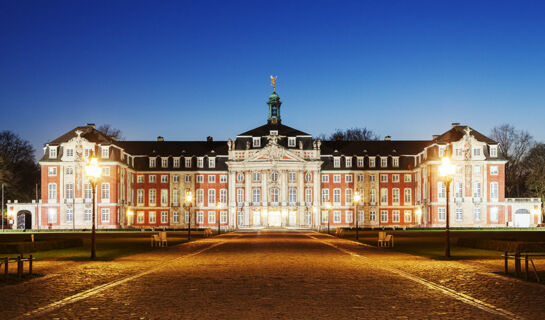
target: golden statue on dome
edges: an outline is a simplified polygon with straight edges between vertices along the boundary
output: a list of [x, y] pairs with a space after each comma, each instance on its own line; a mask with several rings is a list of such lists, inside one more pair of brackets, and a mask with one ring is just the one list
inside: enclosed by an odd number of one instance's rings
[[277, 77], [278, 76], [274, 76], [274, 78], [271, 74], [270, 76], [271, 82], [271, 86], [273, 86], [273, 91], [275, 91], [275, 84]]

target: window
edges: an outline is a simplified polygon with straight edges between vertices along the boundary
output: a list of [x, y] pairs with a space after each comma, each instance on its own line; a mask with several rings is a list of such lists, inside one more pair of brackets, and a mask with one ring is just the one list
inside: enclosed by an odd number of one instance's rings
[[388, 211], [384, 210], [381, 210], [381, 222], [386, 223], [384, 222], [388, 222]]
[[260, 145], [261, 139], [258, 137], [254, 137], [253, 140], [253, 147], [260, 147]]
[[462, 155], [462, 150], [461, 148], [457, 148], [456, 147], [455, 152], [456, 157], [461, 157]]
[[361, 167], [360, 168], [364, 166], [364, 161], [363, 157], [358, 157], [357, 160], [357, 167]]
[[292, 203], [296, 203], [297, 199], [297, 197], [296, 192], [297, 192], [296, 188], [289, 188], [289, 202]]
[[168, 206], [168, 189], [161, 189], [161, 206]]
[[481, 149], [479, 148], [473, 148], [473, 156], [476, 157], [480, 156], [481, 154]]
[[168, 168], [168, 158], [161, 158], [161, 164], [162, 168]]
[[253, 181], [255, 182], [259, 182], [261, 180], [260, 177], [260, 173], [258, 172], [254, 172], [253, 175]]
[[288, 137], [288, 147], [295, 147], [296, 145], [296, 138], [294, 137]]
[[386, 174], [381, 174], [380, 177], [380, 182], [388, 182], [388, 175]]
[[498, 183], [496, 182], [491, 182], [490, 185], [490, 197], [491, 201], [498, 201]]
[[73, 199], [74, 195], [74, 185], [70, 183], [69, 183], [65, 185], [66, 191], [65, 193], [66, 199], [71, 200]]
[[227, 223], [227, 213], [226, 211], [222, 211], [220, 214], [220, 223]]
[[322, 211], [322, 223], [327, 223], [329, 219], [329, 215], [328, 211]]
[[271, 191], [271, 202], [275, 202], [275, 203], [279, 202], [279, 189], [277, 188], [272, 188]]
[[341, 181], [341, 176], [340, 174], [337, 174], [333, 175], [333, 182], [336, 183], [340, 183]]
[[387, 157], [381, 157], [381, 167], [387, 167]]
[[369, 174], [369, 181], [372, 182], [376, 182], [376, 176], [375, 174], [371, 174], [370, 176]]
[[154, 175], [149, 175], [148, 178], [148, 182], [151, 183], [155, 183], [156, 181], [156, 176]]
[[214, 175], [208, 175], [208, 183], [215, 183], [216, 181], [216, 176]]
[[455, 212], [456, 216], [456, 221], [462, 221], [463, 219], [463, 209], [461, 208], [456, 208]]
[[204, 176], [202, 175], [197, 175], [196, 180], [197, 183], [203, 183], [204, 181]]
[[386, 205], [388, 204], [388, 189], [386, 188], [381, 188], [380, 191], [381, 200], [381, 204]]
[[91, 149], [84, 149], [84, 156], [85, 158], [89, 158], [89, 156], [90, 156], [92, 152]]
[[166, 175], [161, 175], [161, 183], [168, 183], [168, 176]]
[[359, 210], [358, 213], [358, 214], [357, 218], [359, 223], [363, 223], [364, 221], [364, 212], [363, 210]]
[[237, 190], [237, 202], [240, 203], [244, 202], [245, 201], [244, 198], [244, 189], [240, 188], [238, 189]]
[[400, 211], [398, 210], [394, 210], [392, 213], [392, 221], [395, 222], [400, 222]]
[[348, 157], [346, 157], [345, 160], [345, 164], [346, 168], [351, 168], [352, 166], [352, 158]]
[[144, 190], [142, 189], [138, 189], [137, 192], [137, 203], [141, 205], [144, 204]]
[[404, 222], [411, 222], [412, 220], [412, 214], [411, 210], [405, 210], [404, 213]]
[[57, 147], [49, 147], [49, 158], [57, 158]]
[[191, 181], [191, 175], [185, 175], [185, 181], [186, 183], [190, 183]]
[[204, 190], [202, 189], [198, 189], [196, 193], [196, 200], [197, 204], [202, 205], [204, 204]]
[[445, 199], [446, 197], [446, 187], [444, 183], [440, 181], [439, 181], [437, 185], [437, 191], [438, 199]]
[[405, 188], [404, 191], [404, 204], [406, 205], [410, 205], [412, 201], [412, 190], [409, 188]]
[[261, 193], [259, 188], [254, 188], [252, 191], [252, 200], [254, 203], [258, 203], [261, 202], [261, 196], [260, 198]]
[[220, 192], [220, 203], [225, 204], [227, 203], [227, 190], [225, 189], [221, 189]]
[[48, 212], [47, 210], [48, 216], [48, 223], [56, 223], [57, 221], [57, 209], [55, 208], [48, 208]]
[[474, 220], [476, 221], [480, 221], [481, 219], [481, 209], [479, 208], [474, 208], [473, 210], [474, 216]]
[[173, 167], [175, 168], [179, 168], [180, 166], [180, 158], [173, 158]]
[[324, 183], [329, 183], [329, 175], [328, 175], [325, 174], [321, 176], [321, 182]]
[[455, 185], [455, 198], [460, 199], [463, 197], [463, 184], [460, 182], [456, 182]]
[[497, 207], [493, 207], [491, 208], [490, 209], [490, 221], [493, 222], [498, 222], [498, 209]]
[[305, 191], [305, 202], [308, 203], [312, 203], [312, 189], [310, 188], [306, 188]]
[[109, 157], [109, 147], [102, 147], [101, 150], [101, 158], [108, 159]]
[[73, 209], [66, 209], [66, 222], [72, 222], [73, 220]]
[[497, 146], [490, 146], [490, 157], [497, 157]]
[[168, 212], [166, 211], [161, 211], [161, 224], [165, 224], [168, 223]]
[[363, 174], [359, 174], [358, 177], [358, 182], [364, 182], [364, 175]]
[[154, 211], [150, 211], [148, 214], [148, 223], [152, 224], [156, 223], [156, 213]]
[[186, 157], [185, 160], [185, 166], [186, 168], [190, 168], [191, 166], [191, 159], [190, 157]]
[[149, 167], [151, 168], [155, 168], [156, 166], [156, 159], [154, 158], [149, 158]]
[[334, 217], [333, 222], [336, 223], [340, 223], [341, 221], [341, 211], [334, 211]]
[[372, 188], [374, 189], [370, 189], [370, 201], [371, 205], [375, 205], [376, 203], [376, 189]]
[[278, 135], [278, 130], [270, 130], [270, 135]]
[[369, 218], [370, 216], [370, 221], [373, 222], [377, 221], [376, 220], [376, 212], [375, 210], [371, 210], [370, 213]]
[[309, 171], [309, 173], [306, 173], [305, 176], [305, 181], [308, 182], [312, 182], [312, 175]]
[[173, 213], [173, 223], [179, 223], [179, 212], [175, 211]]
[[220, 175], [220, 183], [227, 183], [227, 175]]
[[352, 189], [346, 189], [345, 192], [345, 204], [351, 204], [353, 199], [352, 193]]
[[399, 167], [399, 157], [393, 157], [392, 159], [392, 163], [393, 167]]
[[322, 202], [329, 202], [329, 189], [322, 189]]
[[87, 222], [92, 220], [92, 209], [85, 209], [84, 212], [84, 221], [86, 221]]
[[242, 173], [238, 173], [237, 176], [237, 181], [239, 182], [243, 182], [244, 180], [244, 174]]
[[203, 157], [198, 157], [197, 160], [197, 167], [199, 168], [203, 168], [204, 166], [204, 161]]
[[339, 188], [333, 190], [333, 202], [338, 205], [340, 205], [341, 201], [341, 189], [337, 189]]
[[345, 214], [345, 222], [348, 223], [352, 223], [352, 220], [353, 216], [352, 211], [346, 211]]
[[57, 174], [57, 167], [48, 167], [48, 176], [56, 176]]
[[65, 171], [66, 173], [66, 175], [73, 175], [74, 173], [74, 168], [72, 167], [66, 167]]
[[84, 186], [84, 198], [90, 200], [92, 196], [92, 187], [90, 183], [85, 183]]
[[350, 174], [346, 174], [345, 177], [345, 182], [349, 183], [353, 182], [353, 176]]
[[210, 157], [208, 160], [208, 164], [209, 168], [215, 168], [215, 159], [214, 157]]
[[172, 200], [173, 204], [177, 205], [178, 203], [178, 192], [177, 188], [174, 188], [172, 192]]
[[198, 212], [197, 213], [197, 223], [201, 224], [204, 223], [204, 212], [200, 211]]
[[137, 213], [137, 223], [142, 224], [144, 223], [145, 213], [141, 211], [140, 211], [138, 212]]
[[498, 175], [498, 166], [490, 166], [490, 175]]
[[208, 192], [208, 205], [215, 205], [216, 201], [216, 190], [214, 189], [209, 189]]
[[374, 157], [370, 157], [369, 160], [369, 167], [373, 168], [376, 166], [375, 162], [376, 164], [376, 159]]
[[185, 212], [184, 215], [184, 220], [185, 224], [188, 224], [189, 222], [190, 214], [189, 212]]
[[476, 198], [480, 199], [481, 197], [481, 184], [480, 182], [477, 182], [473, 183], [473, 197]]
[[137, 175], [137, 183], [144, 183], [144, 176], [142, 175]]
[[102, 208], [101, 211], [101, 222], [110, 222], [110, 209], [108, 208]]
[[173, 181], [174, 183], [178, 183], [179, 181], [179, 176], [177, 175], [173, 175]]
[[446, 209], [444, 208], [438, 208], [438, 221], [445, 221], [446, 219]]
[[393, 174], [392, 177], [392, 182], [397, 183], [401, 180], [400, 179], [399, 174]]
[[151, 206], [155, 206], [156, 202], [156, 190], [154, 189], [149, 189], [148, 192], [148, 205]]
[[400, 189], [398, 188], [393, 188], [392, 191], [392, 200], [393, 204], [399, 204], [400, 200]]
[[296, 182], [296, 173], [294, 172], [289, 172], [289, 182]]
[[101, 201], [104, 202], [109, 202], [110, 200], [110, 184], [108, 183], [102, 183], [101, 188]]
[[334, 157], [334, 168], [340, 168], [340, 157]]
[[479, 166], [475, 166], [474, 168], [474, 172], [475, 176], [479, 176], [481, 173], [481, 167]]
[[412, 178], [411, 174], [405, 174], [404, 177], [404, 182], [411, 182], [412, 180]]

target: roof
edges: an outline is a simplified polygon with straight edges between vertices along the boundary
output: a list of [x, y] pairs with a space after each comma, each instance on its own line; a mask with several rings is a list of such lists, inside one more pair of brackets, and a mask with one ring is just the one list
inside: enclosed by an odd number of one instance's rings
[[59, 137], [48, 143], [48, 144], [53, 145], [58, 145], [62, 143], [70, 141], [73, 138], [77, 137], [76, 131], [82, 131], [81, 136], [89, 141], [101, 144], [111, 144], [114, 140], [108, 137], [104, 134], [96, 129], [92, 126], [80, 126], [71, 130]]
[[262, 136], [266, 136], [270, 135], [270, 130], [277, 130], [279, 135], [286, 136], [296, 136], [300, 135], [311, 136], [310, 134], [306, 133], [280, 123], [272, 124], [274, 123], [268, 123], [264, 125], [245, 132], [238, 135], [239, 136], [256, 136], [254, 137]]
[[497, 144], [496, 141], [487, 137], [481, 133], [468, 126], [456, 125], [451, 128], [451, 129], [434, 139], [434, 142], [439, 143], [447, 143], [455, 141], [458, 141], [463, 138], [466, 133], [467, 128], [471, 129], [470, 134], [477, 140], [489, 144]]
[[321, 152], [324, 156], [325, 154], [338, 155], [381, 155], [385, 156], [390, 155], [415, 155], [422, 151], [426, 147], [432, 144], [431, 140], [374, 140], [370, 141], [322, 141]]
[[219, 155], [227, 155], [228, 153], [226, 141], [115, 141], [114, 144], [124, 149], [124, 151], [132, 155], [181, 156], [187, 155], [192, 156]]

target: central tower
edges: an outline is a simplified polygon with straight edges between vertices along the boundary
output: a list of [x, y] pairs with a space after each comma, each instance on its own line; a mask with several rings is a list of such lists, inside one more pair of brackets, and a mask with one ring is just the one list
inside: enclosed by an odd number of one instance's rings
[[267, 103], [269, 107], [268, 118], [268, 120], [267, 118], [269, 124], [276, 124], [281, 122], [280, 108], [282, 103], [279, 97], [275, 91], [273, 91], [273, 92], [269, 97], [269, 99]]

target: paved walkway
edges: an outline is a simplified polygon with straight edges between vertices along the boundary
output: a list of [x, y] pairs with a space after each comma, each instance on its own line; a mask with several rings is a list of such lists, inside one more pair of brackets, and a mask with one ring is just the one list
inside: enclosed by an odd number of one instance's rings
[[[81, 319], [310, 319], [500, 319], [512, 318], [543, 319], [545, 315], [545, 286], [526, 282], [493, 274], [484, 266], [453, 261], [437, 261], [357, 244], [353, 242], [311, 232], [239, 232], [108, 262], [75, 263], [44, 278], [36, 279], [17, 285], [0, 287], [0, 318]], [[53, 266], [42, 266], [53, 270]]]

